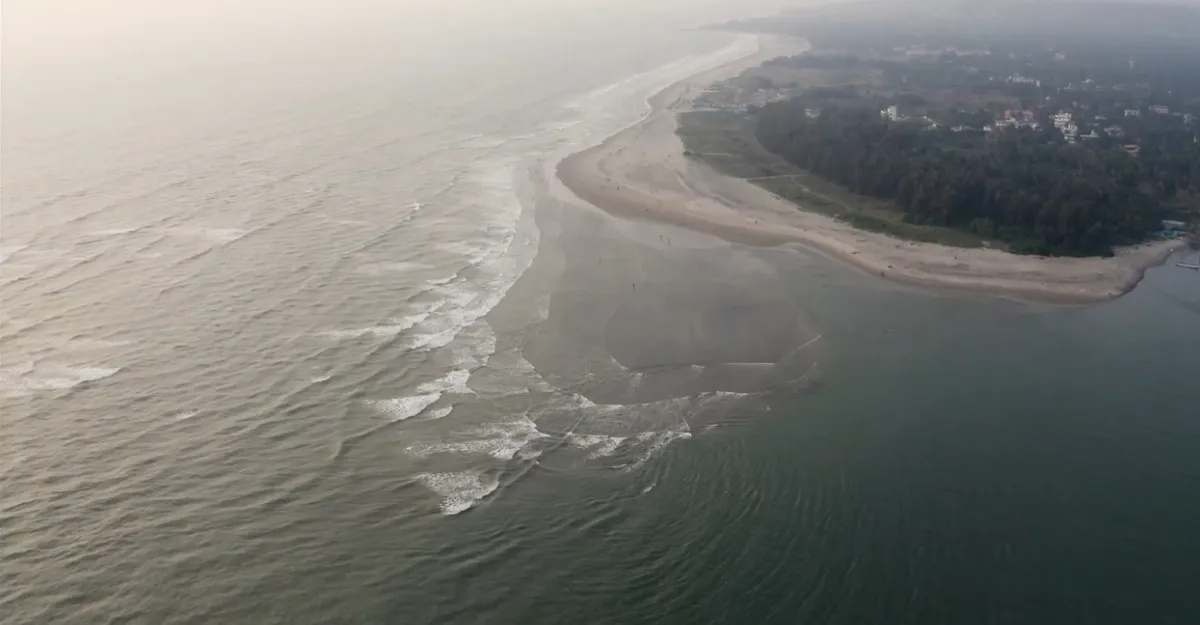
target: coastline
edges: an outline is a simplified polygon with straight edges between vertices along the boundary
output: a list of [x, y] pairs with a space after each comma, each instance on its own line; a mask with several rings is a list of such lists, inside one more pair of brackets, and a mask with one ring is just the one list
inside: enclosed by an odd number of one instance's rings
[[678, 81], [649, 98], [650, 111], [641, 120], [592, 147], [566, 157], [555, 167], [559, 181], [578, 198], [612, 215], [630, 219], [660, 222], [708, 234], [730, 242], [757, 246], [800, 245], [880, 277], [916, 286], [954, 289], [1058, 303], [1090, 303], [1112, 299], [1133, 290], [1148, 268], [1162, 264], [1183, 243], [1179, 241], [1152, 242], [1121, 249], [1112, 258], [1052, 258], [1016, 255], [993, 249], [971, 249], [902, 240], [880, 233], [858, 230], [834, 218], [808, 211], [744, 179], [728, 177], [684, 156], [677, 117], [706, 86], [778, 56], [794, 54], [806, 48], [802, 41], [760, 36], [756, 53]]

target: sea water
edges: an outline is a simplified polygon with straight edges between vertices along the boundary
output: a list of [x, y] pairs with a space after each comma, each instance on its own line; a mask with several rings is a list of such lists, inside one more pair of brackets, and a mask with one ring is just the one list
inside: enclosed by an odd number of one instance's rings
[[[706, 370], [632, 372], [610, 359], [575, 377], [534, 367], [524, 355], [561, 304], [545, 293], [513, 302], [514, 285], [556, 251], [537, 219], [557, 158], [600, 141], [646, 113], [645, 98], [670, 82], [754, 51], [750, 37], [678, 29], [695, 21], [610, 13], [506, 30], [479, 16], [459, 22], [415, 14], [372, 15], [356, 3], [344, 16], [298, 11], [266, 28], [241, 13], [220, 22], [224, 36], [192, 41], [185, 20], [162, 25], [158, 53], [6, 56], [0, 295], [0, 622], [682, 622], [1191, 622], [1189, 563], [1199, 556], [1194, 367], [1198, 298], [1195, 284], [1158, 269], [1130, 297], [1090, 309], [1058, 309], [928, 294], [890, 286], [794, 249], [703, 251], [720, 264], [752, 262], [773, 268], [823, 347], [819, 383], [799, 398], [713, 392], [636, 399]], [[605, 228], [612, 249], [634, 248]], [[588, 398], [600, 381], [606, 395], [626, 400]]]

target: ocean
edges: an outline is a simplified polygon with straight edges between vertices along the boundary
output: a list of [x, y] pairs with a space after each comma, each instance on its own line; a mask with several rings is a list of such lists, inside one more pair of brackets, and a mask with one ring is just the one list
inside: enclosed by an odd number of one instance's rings
[[172, 54], [125, 50], [126, 56], [6, 66], [0, 248], [0, 623], [1130, 623], [1194, 623], [1200, 517], [1200, 283], [1192, 272], [1159, 267], [1130, 295], [1098, 307], [1064, 308], [903, 288], [861, 274], [798, 247], [749, 249], [663, 226], [615, 220], [572, 200], [552, 177], [555, 162], [639, 120], [649, 96], [674, 81], [754, 52], [753, 37], [685, 29], [693, 20], [617, 13], [500, 30], [481, 16], [464, 25], [423, 15], [365, 25], [347, 18], [298, 43], [285, 22], [223, 43], [154, 43]]

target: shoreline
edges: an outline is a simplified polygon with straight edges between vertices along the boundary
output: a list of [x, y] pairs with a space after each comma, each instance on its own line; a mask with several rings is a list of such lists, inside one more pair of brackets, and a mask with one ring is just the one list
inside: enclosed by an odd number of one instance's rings
[[1017, 255], [997, 250], [960, 248], [898, 239], [885, 234], [858, 230], [834, 218], [811, 212], [744, 179], [729, 177], [683, 155], [677, 117], [710, 84], [756, 66], [771, 58], [796, 53], [807, 47], [802, 41], [760, 36], [756, 53], [675, 82], [647, 99], [650, 110], [642, 119], [593, 146], [565, 157], [556, 166], [557, 179], [576, 197], [609, 214], [623, 218], [664, 223], [714, 236], [728, 242], [757, 246], [800, 245], [879, 277], [915, 286], [942, 288], [1066, 304], [1092, 303], [1114, 299], [1134, 289], [1149, 268], [1163, 264], [1180, 245], [1180, 241], [1151, 242], [1117, 250], [1112, 258], [1054, 258]]

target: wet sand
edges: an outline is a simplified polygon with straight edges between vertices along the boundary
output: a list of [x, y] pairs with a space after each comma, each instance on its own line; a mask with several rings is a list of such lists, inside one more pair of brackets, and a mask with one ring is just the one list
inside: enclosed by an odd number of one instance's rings
[[797, 53], [805, 48], [801, 41], [762, 37], [756, 54], [677, 82], [650, 98], [647, 117], [598, 145], [565, 158], [557, 167], [558, 178], [576, 197], [610, 214], [629, 219], [664, 223], [712, 235], [730, 242], [758, 246], [797, 243], [881, 277], [915, 285], [951, 288], [1060, 303], [1086, 303], [1111, 299], [1130, 291], [1141, 279], [1146, 269], [1164, 262], [1182, 243], [1171, 241], [1150, 243], [1120, 250], [1113, 258], [1050, 258], [1016, 255], [996, 250], [960, 248], [901, 240], [882, 234], [858, 230], [836, 219], [800, 209], [794, 204], [746, 181], [729, 177], [685, 157], [677, 130], [677, 116], [706, 86], [777, 56]]
[[[612, 217], [541, 188], [534, 215], [540, 235], [537, 257], [488, 318], [498, 337], [497, 352], [515, 349], [554, 387], [574, 392], [600, 405], [648, 405], [681, 398], [803, 390], [816, 382], [822, 333], [809, 320], [801, 296], [784, 283], [782, 268], [749, 248], [733, 245], [719, 238], [649, 223], [629, 229], [630, 222]], [[729, 406], [716, 404], [713, 419], [727, 419]]]

